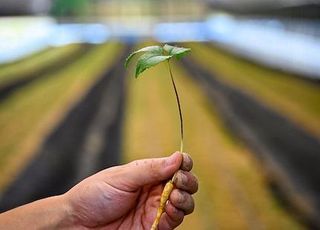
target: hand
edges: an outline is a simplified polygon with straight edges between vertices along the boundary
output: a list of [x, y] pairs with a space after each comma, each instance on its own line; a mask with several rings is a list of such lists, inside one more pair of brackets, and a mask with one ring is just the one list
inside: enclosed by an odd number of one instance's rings
[[170, 196], [165, 211], [162, 216], [159, 225], [159, 230], [173, 229], [179, 225], [183, 220], [184, 216], [193, 212], [194, 208], [194, 201], [191, 195], [197, 191], [198, 187], [198, 183], [196, 177], [190, 172], [193, 164], [190, 156], [177, 152], [169, 157], [153, 159], [138, 160], [122, 166], [113, 167], [102, 171], [82, 181], [65, 194], [64, 196], [69, 207], [69, 212], [72, 217], [72, 225], [78, 228], [82, 227], [87, 228], [118, 229], [145, 229], [149, 230], [155, 218], [164, 184], [172, 177], [175, 172], [179, 170], [175, 180], [175, 187]]

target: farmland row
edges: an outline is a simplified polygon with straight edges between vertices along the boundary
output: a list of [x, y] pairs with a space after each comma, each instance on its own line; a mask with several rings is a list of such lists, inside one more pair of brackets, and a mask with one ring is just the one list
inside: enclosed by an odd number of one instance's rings
[[227, 53], [211, 45], [190, 43], [187, 45], [195, 50], [192, 56], [198, 60], [198, 64], [212, 73], [221, 81], [236, 87], [253, 96], [262, 103], [268, 106], [289, 119], [304, 129], [320, 138], [320, 124], [319, 120], [320, 116], [320, 85], [316, 82], [308, 81], [292, 75], [266, 68], [262, 68], [253, 63], [244, 60]]
[[42, 77], [47, 76], [51, 73], [56, 72], [70, 64], [74, 61], [87, 53], [92, 46], [88, 45], [69, 45], [64, 47], [60, 47], [55, 49], [51, 49], [44, 51], [37, 55], [33, 55], [30, 59], [26, 59], [23, 61], [19, 61], [6, 66], [2, 66], [0, 70], [0, 100], [3, 100], [15, 91], [20, 88], [29, 84], [38, 79]]
[[50, 52], [56, 48], [52, 47], [48, 47], [43, 49], [27, 55], [19, 58], [17, 60], [1, 63], [0, 64], [0, 68], [3, 69], [8, 68], [12, 66], [18, 66], [19, 64], [28, 62], [31, 59], [38, 58], [45, 54]]

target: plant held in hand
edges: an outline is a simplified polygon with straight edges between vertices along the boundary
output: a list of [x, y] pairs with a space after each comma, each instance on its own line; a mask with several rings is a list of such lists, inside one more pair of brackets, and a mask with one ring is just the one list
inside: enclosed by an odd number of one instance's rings
[[[145, 47], [134, 52], [130, 54], [125, 63], [125, 67], [127, 67], [129, 63], [136, 54], [143, 53], [137, 61], [135, 73], [135, 77], [138, 78], [141, 73], [145, 71], [145, 70], [165, 61], [167, 62], [167, 64], [176, 98], [180, 121], [180, 136], [181, 140], [180, 145], [180, 152], [183, 152], [183, 138], [184, 134], [183, 123], [183, 119], [179, 96], [173, 76], [170, 64], [170, 59], [174, 57], [178, 59], [182, 58], [182, 57], [192, 50], [187, 48], [173, 46], [166, 44], [163, 47], [159, 46], [151, 46]], [[150, 230], [156, 230], [160, 220], [161, 215], [164, 211], [165, 205], [167, 201], [174, 186], [173, 183], [175, 176], [175, 174], [172, 179], [166, 183], [160, 199], [160, 204], [157, 213], [156, 218]]]

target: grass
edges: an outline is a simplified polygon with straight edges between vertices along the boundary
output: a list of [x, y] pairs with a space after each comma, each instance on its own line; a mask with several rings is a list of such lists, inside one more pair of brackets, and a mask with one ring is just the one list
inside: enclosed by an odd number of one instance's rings
[[38, 80], [11, 95], [7, 100], [0, 104], [0, 190], [2, 190], [15, 176], [32, 156], [36, 149], [50, 132], [63, 117], [73, 104], [80, 100], [82, 96], [105, 70], [109, 66], [113, 63], [114, 57], [120, 49], [119, 43], [108, 43], [94, 48], [84, 56], [65, 68], [46, 77]]
[[239, 88], [252, 95], [260, 101], [289, 119], [314, 135], [320, 138], [320, 88], [319, 84], [313, 83], [300, 78], [259, 66], [234, 56], [215, 48], [209, 48], [204, 45], [192, 43], [187, 45], [193, 49], [193, 56], [196, 62], [210, 71], [216, 74], [219, 79], [229, 84]]
[[40, 52], [32, 55], [28, 58], [25, 58], [16, 62], [0, 66], [0, 84], [6, 84], [11, 81], [16, 80], [34, 72], [36, 72], [41, 69], [45, 69], [45, 68], [62, 59], [75, 54], [81, 50], [83, 46], [79, 44], [75, 44], [73, 45], [69, 45], [61, 47], [54, 48], [50, 48]]
[[[195, 195], [196, 207], [194, 214], [186, 218], [184, 222], [179, 229], [265, 229], [303, 229], [272, 196], [260, 166], [251, 153], [234, 139], [225, 128], [218, 117], [215, 110], [207, 100], [203, 93], [187, 76], [186, 72], [174, 64], [173, 73], [176, 77], [178, 89], [181, 97], [185, 121], [185, 148], [192, 156], [194, 160], [194, 172], [198, 176], [200, 184], [199, 192]], [[143, 81], [135, 80], [128, 75], [128, 97], [124, 133], [124, 162], [140, 158], [155, 157], [163, 157], [179, 149], [179, 119], [175, 102], [175, 98], [171, 88], [170, 80], [164, 63], [145, 72]]]

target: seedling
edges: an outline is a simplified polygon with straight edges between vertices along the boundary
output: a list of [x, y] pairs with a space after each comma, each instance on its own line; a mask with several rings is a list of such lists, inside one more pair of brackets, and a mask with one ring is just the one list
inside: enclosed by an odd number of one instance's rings
[[[170, 65], [170, 59], [174, 57], [178, 59], [178, 60], [192, 50], [188, 48], [177, 47], [166, 44], [163, 47], [159, 46], [151, 46], [145, 47], [134, 52], [130, 54], [125, 63], [125, 67], [127, 67], [129, 63], [136, 54], [143, 53], [137, 61], [135, 72], [135, 77], [137, 78], [146, 70], [160, 63], [166, 61], [167, 65], [176, 99], [178, 109], [179, 113], [180, 123], [180, 152], [183, 152], [183, 141], [184, 133], [183, 118], [179, 96]], [[158, 226], [161, 216], [164, 211], [166, 203], [174, 186], [173, 183], [175, 176], [175, 174], [172, 179], [166, 183], [160, 199], [160, 204], [157, 213], [156, 218], [150, 230], [156, 230]]]

